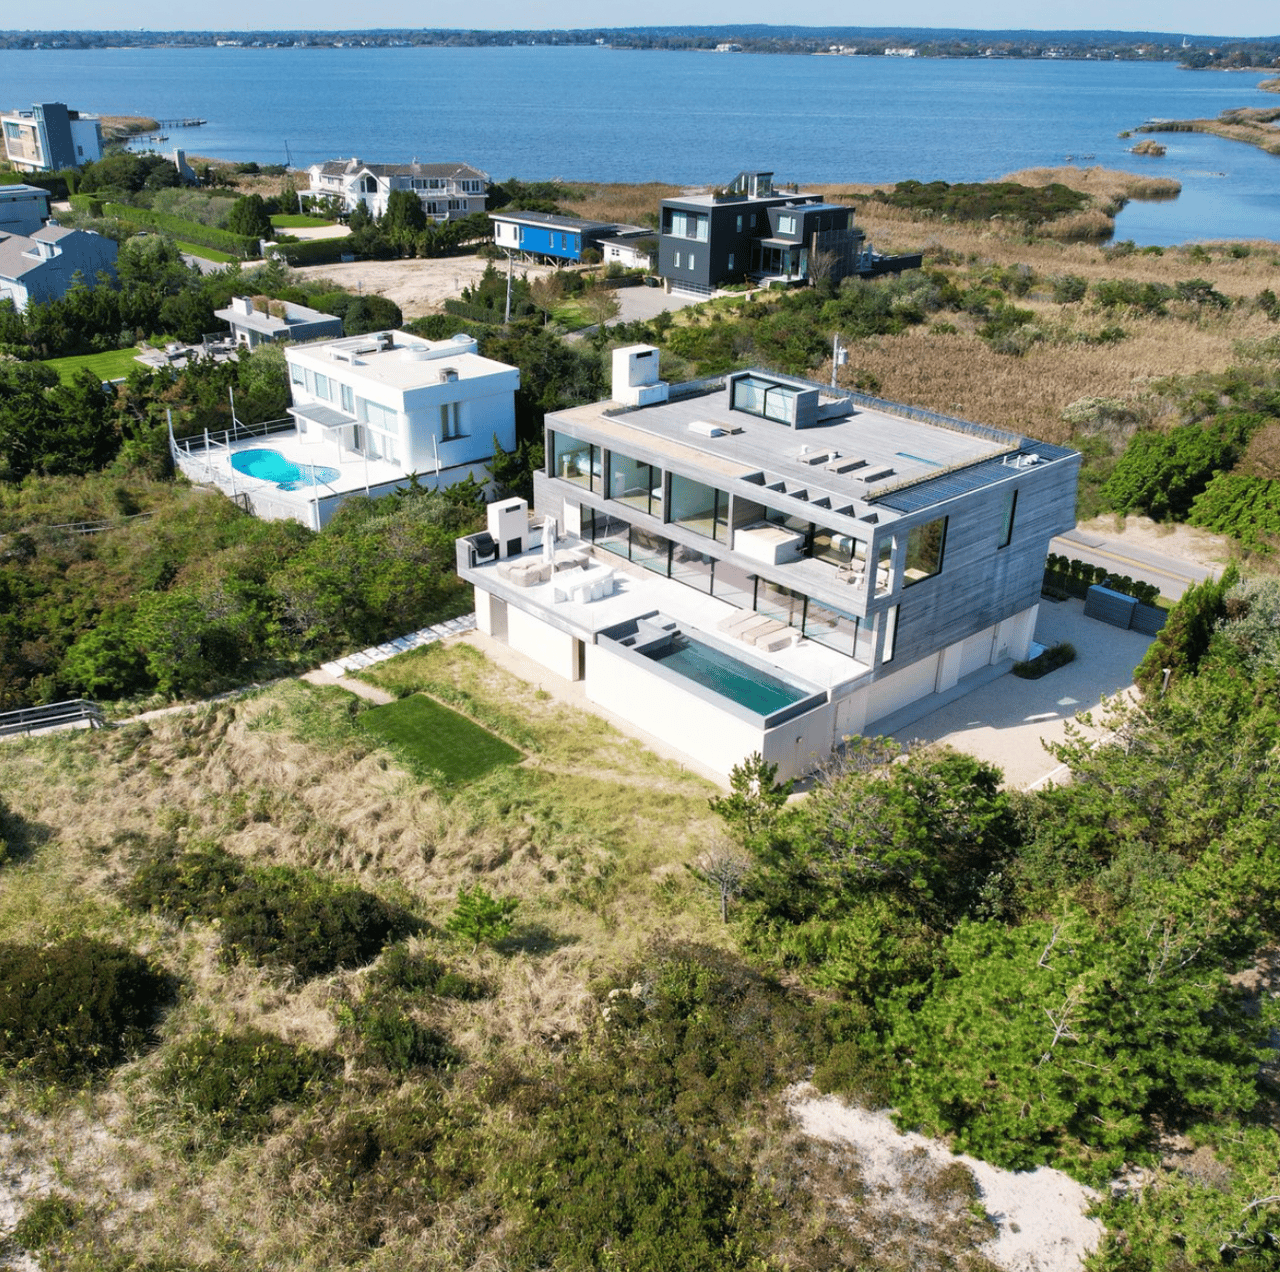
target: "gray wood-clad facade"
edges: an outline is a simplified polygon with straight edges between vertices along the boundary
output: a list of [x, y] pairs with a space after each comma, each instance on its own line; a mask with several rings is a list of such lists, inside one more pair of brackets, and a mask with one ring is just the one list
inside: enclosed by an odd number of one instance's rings
[[[789, 774], [804, 771], [802, 751], [823, 733], [826, 747], [930, 695], [948, 692], [969, 675], [1029, 654], [1049, 541], [1073, 526], [1079, 454], [1011, 433], [755, 369], [675, 388], [657, 380], [657, 350], [637, 345], [615, 351], [613, 398], [547, 416], [544, 469], [534, 475], [535, 506], [572, 544], [591, 549], [596, 562], [614, 561], [634, 579], [635, 615], [618, 595], [597, 607], [548, 604], [510, 578], [501, 561], [485, 565], [470, 545], [460, 542], [459, 571], [477, 586], [477, 609], [536, 646], [532, 632], [558, 633], [588, 650], [617, 625], [657, 611], [685, 614], [680, 629], [739, 640], [776, 658], [778, 669], [826, 690], [826, 717], [786, 742], [762, 734]], [[637, 683], [627, 701], [643, 713], [645, 696]], [[681, 601], [681, 584], [707, 599]]]

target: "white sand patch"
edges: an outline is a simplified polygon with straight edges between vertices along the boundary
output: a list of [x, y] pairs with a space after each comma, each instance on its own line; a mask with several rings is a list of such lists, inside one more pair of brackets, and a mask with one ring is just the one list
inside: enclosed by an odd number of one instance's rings
[[[379, 261], [367, 260], [297, 267], [296, 272], [310, 279], [321, 278], [361, 294], [381, 294], [398, 305], [406, 321], [441, 310], [444, 300], [459, 298], [463, 290], [478, 283], [491, 262], [476, 256]], [[531, 281], [552, 271], [554, 267], [517, 263], [514, 272], [515, 278], [525, 276]], [[497, 262], [494, 267], [505, 276], [506, 262]]]
[[[941, 1167], [958, 1162], [970, 1169], [981, 1191], [983, 1206], [999, 1233], [979, 1248], [983, 1255], [1006, 1272], [1079, 1272], [1085, 1257], [1096, 1248], [1103, 1234], [1102, 1224], [1084, 1214], [1098, 1194], [1059, 1171], [1044, 1167], [1028, 1172], [1014, 1172], [998, 1168], [969, 1156], [952, 1153], [942, 1144], [917, 1133], [900, 1133], [886, 1114], [848, 1106], [836, 1097], [821, 1097], [812, 1086], [803, 1083], [791, 1090], [788, 1108], [806, 1134], [823, 1142], [851, 1147], [857, 1153], [857, 1164], [866, 1186], [894, 1193], [905, 1186], [907, 1158], [924, 1151], [932, 1164]], [[911, 1204], [895, 1196], [895, 1207]]]
[[[9, 1242], [14, 1229], [23, 1216], [29, 1202], [47, 1192], [52, 1182], [52, 1176], [46, 1172], [39, 1172], [18, 1163], [14, 1138], [6, 1134], [0, 1134], [0, 1251]], [[10, 1244], [8, 1252], [0, 1252], [0, 1265], [8, 1272], [39, 1272], [39, 1264], [34, 1256], [25, 1252], [18, 1252], [16, 1246]]]

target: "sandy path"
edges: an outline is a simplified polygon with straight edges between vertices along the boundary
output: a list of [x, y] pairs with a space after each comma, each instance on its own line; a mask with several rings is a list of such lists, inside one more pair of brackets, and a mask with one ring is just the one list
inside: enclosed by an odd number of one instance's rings
[[1026, 1173], [1003, 1170], [969, 1156], [951, 1153], [943, 1144], [915, 1133], [902, 1134], [893, 1126], [888, 1114], [847, 1106], [836, 1097], [822, 1097], [808, 1084], [793, 1088], [790, 1110], [804, 1131], [811, 1137], [853, 1150], [864, 1183], [872, 1190], [882, 1190], [884, 1205], [896, 1211], [912, 1208], [902, 1189], [910, 1170], [910, 1155], [923, 1150], [939, 1168], [958, 1161], [971, 1171], [981, 1191], [981, 1203], [997, 1229], [996, 1237], [980, 1246], [982, 1254], [1005, 1272], [1079, 1272], [1084, 1259], [1097, 1245], [1103, 1233], [1102, 1225], [1085, 1213], [1097, 1194], [1059, 1171], [1044, 1167]]

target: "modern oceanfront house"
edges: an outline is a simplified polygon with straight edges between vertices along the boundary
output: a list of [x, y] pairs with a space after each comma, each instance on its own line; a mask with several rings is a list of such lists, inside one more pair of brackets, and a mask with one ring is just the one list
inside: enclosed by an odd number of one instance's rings
[[751, 280], [762, 283], [798, 284], [824, 277], [835, 283], [850, 275], [870, 275], [920, 267], [920, 255], [885, 257], [872, 251], [854, 221], [854, 209], [845, 205], [824, 203], [818, 196], [776, 189], [770, 172], [742, 172], [723, 190], [662, 200], [661, 204], [658, 272], [671, 289], [708, 295], [719, 286]]
[[82, 116], [62, 103], [35, 103], [31, 109], [0, 113], [0, 129], [3, 133], [6, 157], [16, 170], [28, 172], [74, 169], [102, 158], [102, 139], [99, 119], [92, 116]]
[[931, 698], [975, 686], [1030, 651], [1049, 539], [1072, 526], [1080, 455], [1030, 438], [758, 370], [672, 387], [658, 377], [658, 349], [636, 345], [614, 351], [612, 399], [547, 416], [544, 470], [534, 476], [535, 520], [521, 499], [491, 504], [489, 530], [458, 542], [458, 572], [475, 586], [478, 626], [566, 679], [585, 681], [586, 696], [721, 774], [757, 749], [787, 777], [807, 772], [846, 736], [922, 713]]
[[515, 394], [519, 386], [519, 369], [479, 355], [475, 339], [464, 334], [434, 342], [396, 330], [286, 347], [292, 401], [289, 420], [266, 426], [240, 426], [222, 435], [176, 439], [171, 443], [176, 465], [193, 481], [214, 483], [265, 519], [295, 519], [319, 530], [345, 499], [355, 495], [381, 495], [417, 482], [427, 489], [442, 489], [470, 478], [485, 487], [496, 441], [506, 451], [515, 446]]

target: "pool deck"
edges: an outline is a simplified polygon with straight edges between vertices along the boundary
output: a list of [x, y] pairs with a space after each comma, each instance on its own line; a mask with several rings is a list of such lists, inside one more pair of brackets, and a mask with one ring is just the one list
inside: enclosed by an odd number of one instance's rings
[[[317, 506], [350, 495], [381, 494], [407, 483], [410, 474], [399, 464], [373, 459], [340, 447], [336, 443], [298, 433], [295, 428], [246, 434], [229, 441], [224, 437], [189, 437], [174, 443], [174, 463], [192, 483], [215, 485], [232, 499], [249, 498], [257, 515], [273, 519], [288, 517], [317, 528]], [[273, 450], [293, 465], [335, 470], [334, 479], [292, 486], [241, 472], [233, 467], [232, 458], [249, 450]]]

